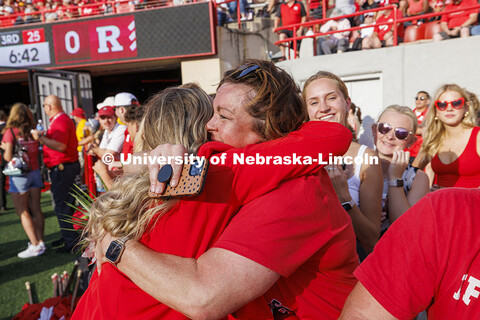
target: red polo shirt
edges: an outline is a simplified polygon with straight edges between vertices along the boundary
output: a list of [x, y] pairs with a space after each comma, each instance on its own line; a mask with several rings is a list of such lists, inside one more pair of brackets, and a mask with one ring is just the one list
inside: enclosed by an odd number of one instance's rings
[[134, 145], [130, 135], [127, 128], [124, 134], [125, 135], [124, 142], [122, 150], [122, 153], [126, 155], [128, 154], [132, 154], [133, 152]]
[[44, 162], [47, 167], [50, 168], [62, 163], [74, 162], [78, 160], [78, 154], [77, 150], [78, 144], [75, 131], [75, 125], [72, 119], [69, 118], [65, 113], [61, 112], [50, 119], [50, 125], [45, 136], [50, 139], [53, 139], [66, 145], [66, 150], [63, 152], [53, 150], [44, 144]]
[[285, 26], [293, 24], [301, 23], [301, 21], [302, 17], [306, 16], [306, 12], [304, 7], [302, 3], [295, 0], [292, 6], [290, 6], [286, 3], [282, 3], [280, 9], [277, 13], [277, 17], [282, 19], [282, 26]]

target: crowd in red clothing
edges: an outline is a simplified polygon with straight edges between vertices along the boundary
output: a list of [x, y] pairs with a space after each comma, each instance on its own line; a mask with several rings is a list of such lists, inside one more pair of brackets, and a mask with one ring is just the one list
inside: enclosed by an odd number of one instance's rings
[[152, 7], [162, 5], [164, 5], [170, 1], [150, 1], [138, 0], [117, 0], [107, 1], [85, 0], [0, 0], [0, 27], [5, 27], [27, 23], [44, 22], [50, 22], [58, 20], [65, 20], [96, 15], [109, 14], [109, 13], [130, 11], [147, 6], [147, 5]]

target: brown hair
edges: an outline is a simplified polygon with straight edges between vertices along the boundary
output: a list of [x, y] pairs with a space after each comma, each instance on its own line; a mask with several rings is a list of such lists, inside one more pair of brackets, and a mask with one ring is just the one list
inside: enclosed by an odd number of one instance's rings
[[33, 116], [30, 110], [25, 104], [21, 103], [15, 103], [10, 110], [10, 114], [3, 132], [10, 128], [15, 128], [19, 129], [19, 133], [21, 137], [27, 139], [31, 137], [30, 130], [34, 128], [34, 123]]
[[141, 106], [137, 106], [130, 108], [128, 108], [124, 116], [125, 120], [127, 123], [132, 122], [136, 122], [134, 123], [140, 124], [142, 120], [145, 113], [145, 108], [142, 104]]
[[251, 86], [255, 95], [253, 98], [245, 107], [248, 114], [255, 118], [251, 129], [256, 133], [264, 140], [270, 140], [282, 137], [295, 130], [307, 119], [307, 113], [300, 95], [300, 90], [290, 75], [285, 71], [275, 66], [272, 62], [253, 59], [243, 60], [241, 65], [234, 69], [226, 72], [217, 89], [226, 83], [241, 84]]

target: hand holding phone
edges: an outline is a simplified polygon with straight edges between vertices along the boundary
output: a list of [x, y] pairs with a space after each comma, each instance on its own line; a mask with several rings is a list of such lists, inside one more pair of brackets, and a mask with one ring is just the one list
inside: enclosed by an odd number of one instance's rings
[[172, 197], [176, 196], [195, 195], [199, 194], [202, 191], [208, 167], [208, 161], [205, 157], [200, 161], [197, 160], [183, 165], [181, 176], [176, 186], [171, 186], [169, 182], [173, 173], [173, 168], [169, 165], [162, 166], [157, 175], [157, 182], [166, 183], [166, 187], [164, 192], [160, 194], [149, 192], [149, 196], [153, 198]]

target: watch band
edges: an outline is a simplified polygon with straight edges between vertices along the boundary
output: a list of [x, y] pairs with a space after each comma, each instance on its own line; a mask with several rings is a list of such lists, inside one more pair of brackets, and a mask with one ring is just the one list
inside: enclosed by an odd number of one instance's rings
[[402, 187], [404, 186], [404, 182], [403, 179], [396, 179], [394, 180], [389, 180], [388, 182], [388, 186], [395, 187]]

